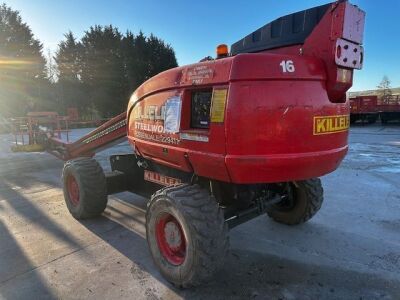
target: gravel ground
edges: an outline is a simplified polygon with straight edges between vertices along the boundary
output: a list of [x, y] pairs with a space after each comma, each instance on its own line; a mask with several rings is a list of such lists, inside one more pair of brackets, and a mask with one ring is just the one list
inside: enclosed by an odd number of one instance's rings
[[[227, 299], [400, 299], [400, 126], [375, 126], [357, 126], [351, 129], [349, 154], [337, 171], [322, 178], [325, 191], [325, 202], [320, 212], [308, 224], [292, 227], [277, 224], [262, 216], [232, 230], [230, 234], [231, 250], [225, 266], [209, 284], [190, 290], [176, 290], [162, 278], [152, 262], [145, 238], [144, 215], [146, 199], [127, 193], [112, 196], [103, 216], [94, 220], [79, 222], [70, 216], [64, 204], [60, 180], [62, 162], [45, 153], [10, 153], [9, 148], [13, 140], [10, 135], [0, 135], [0, 299], [80, 299], [84, 298], [99, 299]], [[131, 152], [127, 142], [96, 155], [104, 168], [108, 168], [108, 156], [113, 153]], [[83, 129], [72, 132], [72, 139], [76, 139], [89, 130]]]

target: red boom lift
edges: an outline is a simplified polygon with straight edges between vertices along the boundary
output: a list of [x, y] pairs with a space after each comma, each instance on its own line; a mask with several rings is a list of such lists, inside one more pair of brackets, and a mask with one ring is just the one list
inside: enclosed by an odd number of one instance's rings
[[[228, 249], [228, 229], [265, 213], [278, 222], [291, 225], [306, 222], [321, 208], [323, 191], [319, 177], [335, 170], [348, 151], [349, 103], [346, 99], [346, 91], [352, 86], [353, 70], [362, 68], [363, 59], [362, 45], [365, 12], [345, 1], [339, 1], [282, 17], [260, 28], [231, 46], [231, 52], [227, 53], [225, 46], [218, 47], [218, 57], [214, 60], [209, 58], [199, 63], [172, 69], [159, 74], [142, 84], [130, 98], [127, 112], [111, 120], [78, 141], [70, 144], [49, 136], [44, 140], [50, 152], [67, 161], [63, 170], [64, 195], [69, 211], [77, 220], [101, 215], [107, 204], [107, 195], [124, 191], [129, 191], [150, 197], [146, 215], [147, 241], [155, 263], [166, 278], [175, 285], [182, 287], [197, 285], [211, 276], [221, 265]], [[112, 172], [106, 175], [93, 157], [98, 150], [118, 142], [127, 137], [134, 150], [134, 154], [110, 156]]]

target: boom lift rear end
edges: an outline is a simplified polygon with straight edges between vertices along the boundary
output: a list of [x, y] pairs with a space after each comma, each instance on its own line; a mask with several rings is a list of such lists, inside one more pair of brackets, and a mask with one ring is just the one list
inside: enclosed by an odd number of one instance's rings
[[[228, 229], [255, 217], [266, 213], [276, 221], [291, 225], [302, 223], [308, 220], [321, 208], [323, 191], [319, 177], [336, 170], [348, 150], [349, 104], [346, 100], [346, 91], [352, 86], [353, 70], [362, 68], [363, 54], [362, 41], [365, 12], [345, 1], [339, 1], [279, 18], [254, 32], [232, 45], [230, 54], [220, 53], [220, 59], [206, 61], [165, 71], [142, 84], [134, 93], [129, 102], [127, 112], [110, 121], [72, 145], [50, 137], [46, 139], [48, 150], [66, 161], [63, 174], [65, 200], [72, 215], [78, 219], [97, 216], [106, 208], [107, 195], [123, 191], [131, 191], [151, 198], [148, 204], [146, 216], [147, 239], [151, 253], [162, 274], [175, 285], [185, 287], [199, 284], [208, 278], [220, 267], [228, 249]], [[117, 155], [110, 157], [112, 172], [105, 175], [100, 166], [92, 157], [95, 152], [127, 136], [135, 154]]]

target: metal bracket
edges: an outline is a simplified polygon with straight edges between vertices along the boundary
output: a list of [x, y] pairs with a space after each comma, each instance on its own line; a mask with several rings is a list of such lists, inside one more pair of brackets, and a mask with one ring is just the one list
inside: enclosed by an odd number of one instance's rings
[[364, 48], [361, 46], [343, 39], [337, 39], [336, 43], [335, 52], [335, 61], [337, 65], [348, 68], [357, 69], [361, 69], [363, 64]]

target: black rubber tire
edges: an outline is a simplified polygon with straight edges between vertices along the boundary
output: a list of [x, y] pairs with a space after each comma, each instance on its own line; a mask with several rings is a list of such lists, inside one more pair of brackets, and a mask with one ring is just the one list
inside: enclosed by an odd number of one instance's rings
[[271, 207], [267, 212], [267, 213], [274, 221], [289, 225], [295, 225], [307, 222], [309, 220], [318, 212], [322, 205], [323, 201], [323, 187], [319, 178], [308, 179], [310, 180], [298, 181], [295, 183], [289, 183], [294, 190], [294, 202], [290, 209], [280, 207], [279, 204]]
[[[146, 216], [146, 227], [147, 241], [154, 261], [163, 276], [170, 282], [176, 286], [182, 288], [197, 286], [206, 281], [223, 265], [223, 261], [227, 254], [229, 246], [228, 226], [225, 222], [223, 212], [219, 207], [214, 197], [210, 195], [208, 191], [202, 188], [198, 185], [190, 185], [184, 184], [177, 186], [164, 188], [156, 192], [152, 197], [148, 205]], [[159, 217], [162, 213], [167, 213], [173, 216], [180, 223], [186, 238], [186, 254], [183, 263], [177, 266], [169, 263], [160, 251], [156, 236], [156, 223]]]
[[[98, 216], [104, 211], [107, 205], [107, 188], [105, 175], [103, 169], [97, 161], [91, 158], [80, 158], [72, 160], [65, 163], [63, 170], [63, 184], [64, 198], [69, 211], [74, 218], [79, 219], [86, 219]], [[71, 200], [67, 185], [67, 180], [68, 176], [73, 176], [78, 184], [79, 190], [79, 204], [74, 204]]]

